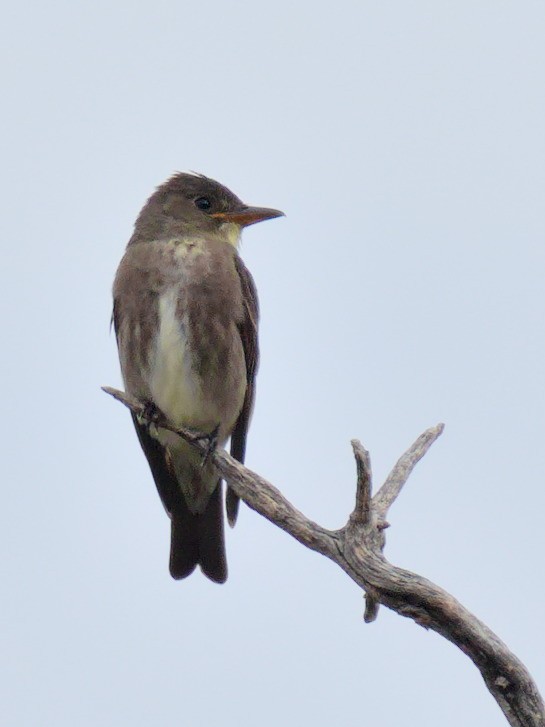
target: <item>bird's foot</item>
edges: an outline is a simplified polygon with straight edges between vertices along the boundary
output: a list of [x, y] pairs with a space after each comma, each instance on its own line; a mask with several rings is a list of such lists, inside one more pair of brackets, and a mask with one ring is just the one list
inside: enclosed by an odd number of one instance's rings
[[148, 431], [152, 426], [157, 430], [157, 422], [164, 418], [162, 411], [152, 401], [148, 400], [145, 403], [141, 411], [137, 416], [138, 423], [147, 427]]
[[217, 447], [218, 441], [218, 437], [220, 425], [219, 424], [208, 434], [202, 436], [201, 441], [206, 444], [206, 450], [203, 455], [201, 463], [201, 467], [204, 468], [207, 463]]

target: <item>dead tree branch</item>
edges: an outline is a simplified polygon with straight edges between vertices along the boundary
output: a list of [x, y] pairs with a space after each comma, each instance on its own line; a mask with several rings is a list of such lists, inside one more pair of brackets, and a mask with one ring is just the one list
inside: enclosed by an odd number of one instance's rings
[[[419, 575], [392, 565], [383, 556], [387, 513], [416, 465], [443, 431], [441, 424], [424, 432], [398, 461], [377, 494], [373, 498], [370, 456], [357, 439], [352, 442], [357, 468], [356, 506], [344, 528], [334, 531], [328, 530], [306, 518], [270, 483], [235, 460], [222, 448], [212, 454], [214, 463], [227, 483], [247, 505], [307, 547], [327, 557], [341, 567], [366, 593], [365, 621], [373, 621], [381, 604], [427, 628], [434, 630], [460, 648], [477, 666], [488, 688], [512, 727], [545, 727], [545, 708], [537, 687], [523, 664], [490, 629], [444, 590]], [[207, 442], [202, 434], [173, 426], [160, 414], [154, 421], [155, 425], [173, 431], [196, 447], [204, 454], [207, 450]], [[143, 404], [129, 395], [106, 386], [103, 390], [142, 417], [145, 411]]]

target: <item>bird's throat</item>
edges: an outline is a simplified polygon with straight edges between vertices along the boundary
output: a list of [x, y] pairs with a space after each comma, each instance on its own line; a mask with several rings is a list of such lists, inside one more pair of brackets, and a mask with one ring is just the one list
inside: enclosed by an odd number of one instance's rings
[[237, 250], [240, 244], [242, 228], [240, 225], [232, 222], [227, 222], [220, 225], [220, 230], [224, 239], [231, 245]]

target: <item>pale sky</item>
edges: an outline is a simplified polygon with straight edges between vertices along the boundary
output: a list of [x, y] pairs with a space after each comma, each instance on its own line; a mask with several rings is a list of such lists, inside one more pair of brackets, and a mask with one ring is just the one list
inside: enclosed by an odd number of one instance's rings
[[375, 624], [364, 625], [362, 594], [344, 573], [244, 507], [235, 530], [227, 532], [229, 581], [220, 588], [198, 573], [179, 583], [168, 575], [169, 524], [126, 411], [100, 391], [100, 385], [121, 385], [115, 342], [109, 331], [112, 279], [139, 209], [154, 188], [175, 170], [196, 170], [221, 181], [248, 203], [283, 209], [288, 216], [247, 230], [241, 252], [260, 293], [262, 362], [246, 462], [276, 485], [306, 515], [330, 528], [343, 526], [354, 503], [355, 469], [348, 440], [358, 436], [371, 453], [377, 485], [420, 431], [443, 420], [446, 431], [417, 469], [389, 516], [387, 559], [437, 582], [489, 625], [526, 665], [545, 690], [544, 584], [545, 360], [544, 244], [545, 134], [545, 4], [536, 0], [274, 2], [56, 2], [7, 5], [3, 12], [2, 233], [4, 463], [0, 533], [2, 573], [0, 692], [4, 724], [16, 727], [139, 727], [180, 725], [190, 727], [400, 726], [504, 726], [505, 720], [471, 662], [450, 643], [383, 608]]

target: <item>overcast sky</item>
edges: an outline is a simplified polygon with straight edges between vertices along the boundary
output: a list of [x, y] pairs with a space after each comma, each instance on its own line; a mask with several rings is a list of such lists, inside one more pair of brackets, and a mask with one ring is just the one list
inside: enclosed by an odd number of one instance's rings
[[175, 583], [168, 574], [169, 526], [126, 410], [100, 392], [100, 385], [121, 385], [114, 338], [109, 332], [111, 282], [139, 209], [154, 188], [175, 170], [197, 170], [221, 181], [247, 202], [284, 209], [287, 217], [246, 230], [242, 253], [260, 292], [262, 361], [247, 463], [274, 483], [304, 513], [327, 527], [342, 527], [353, 505], [356, 474], [348, 440], [358, 436], [370, 451], [377, 485], [420, 431], [442, 420], [446, 431], [419, 466], [390, 514], [386, 554], [393, 563], [426, 576], [451, 592], [501, 637], [545, 688], [544, 586], [545, 358], [544, 248], [545, 232], [545, 5], [537, 0], [274, 2], [50, 2], [7, 5], [3, 12], [2, 200], [3, 391], [2, 604], [0, 697], [4, 724], [18, 727], [295, 726], [504, 725], [505, 721], [472, 663], [450, 643], [383, 608], [373, 625], [364, 625], [362, 593], [335, 565], [304, 548], [245, 507], [228, 538], [229, 582], [219, 588], [199, 574]]

